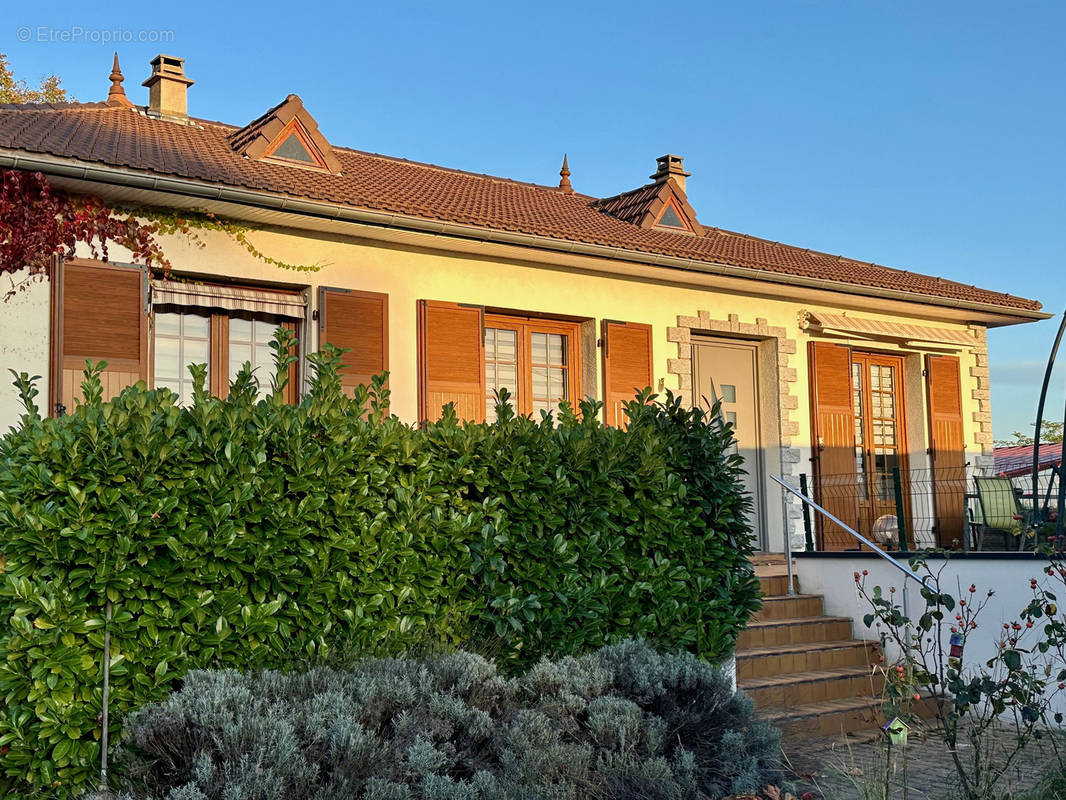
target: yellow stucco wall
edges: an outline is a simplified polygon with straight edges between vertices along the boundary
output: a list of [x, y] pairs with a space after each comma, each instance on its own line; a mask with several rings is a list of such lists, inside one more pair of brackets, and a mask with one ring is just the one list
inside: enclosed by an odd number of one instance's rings
[[[828, 305], [597, 274], [535, 264], [375, 242], [333, 234], [285, 229], [264, 229], [251, 234], [256, 245], [271, 256], [288, 262], [323, 265], [316, 273], [294, 273], [259, 262], [231, 240], [216, 234], [201, 234], [206, 247], [200, 248], [181, 238], [164, 239], [163, 246], [176, 271], [293, 286], [325, 286], [381, 292], [389, 294], [389, 356], [393, 411], [408, 422], [416, 418], [416, 301], [422, 299], [457, 302], [544, 313], [648, 323], [654, 327], [654, 377], [672, 389], [685, 388], [675, 360], [679, 357], [676, 329], [682, 316], [729, 321], [746, 331], [774, 329], [780, 340], [790, 342], [777, 351], [778, 374], [763, 376], [764, 402], [780, 402], [781, 441], [767, 443], [766, 472], [793, 474], [810, 470], [810, 413], [807, 377], [807, 333], [798, 326], [801, 310], [840, 312], [853, 306], [855, 301], [842, 293], [839, 305]], [[916, 307], [914, 317], [851, 309], [848, 314], [971, 332], [976, 346], [955, 353], [961, 360], [963, 415], [970, 461], [977, 464], [987, 437], [979, 420], [989, 411], [979, 392], [988, 390], [983, 329], [929, 318], [930, 307]], [[920, 375], [921, 358], [913, 349], [904, 351], [910, 356], [906, 369], [908, 444], [913, 453], [911, 468], [926, 464], [925, 399]], [[303, 335], [308, 349], [317, 349], [317, 325], [309, 321]], [[901, 350], [895, 345], [854, 342], [857, 346], [886, 351]], [[772, 544], [780, 541], [783, 531], [778, 521], [767, 531]], [[785, 399], [764, 391], [775, 384], [789, 390]], [[768, 492], [770, 512], [781, 507], [775, 490]], [[597, 359], [597, 394], [602, 371]], [[122, 262], [123, 253], [114, 252], [111, 259]], [[317, 293], [311, 292], [312, 308], [318, 303]]]

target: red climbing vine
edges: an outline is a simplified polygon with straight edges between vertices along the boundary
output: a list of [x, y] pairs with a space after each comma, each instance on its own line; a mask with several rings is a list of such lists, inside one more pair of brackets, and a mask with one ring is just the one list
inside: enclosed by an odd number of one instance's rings
[[[0, 171], [0, 273], [8, 275], [12, 282], [5, 299], [36, 281], [47, 277], [53, 255], [73, 257], [78, 244], [86, 246], [93, 258], [108, 259], [108, 245], [119, 245], [129, 250], [135, 262], [168, 270], [169, 263], [155, 237], [157, 225], [141, 222], [131, 213], [116, 212], [97, 197], [71, 195], [55, 189], [42, 174], [13, 170]], [[14, 283], [14, 274], [24, 271], [22, 279]]]
[[208, 212], [147, 208], [127, 209], [110, 207], [97, 197], [69, 194], [52, 186], [43, 174], [14, 170], [0, 171], [0, 275], [8, 275], [10, 286], [3, 296], [4, 301], [36, 281], [46, 279], [53, 256], [73, 257], [79, 244], [87, 248], [90, 257], [107, 261], [109, 246], [118, 245], [131, 252], [133, 262], [169, 273], [170, 266], [157, 237], [180, 235], [202, 248], [205, 244], [198, 231], [213, 231], [229, 237], [257, 259], [280, 268], [301, 271], [316, 271], [321, 265], [290, 264], [263, 253], [248, 238], [249, 228], [234, 221], [218, 217]]

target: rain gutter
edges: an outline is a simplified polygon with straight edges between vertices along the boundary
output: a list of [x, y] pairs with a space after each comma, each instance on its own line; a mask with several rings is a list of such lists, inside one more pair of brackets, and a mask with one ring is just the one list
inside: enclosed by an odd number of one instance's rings
[[570, 254], [618, 260], [646, 265], [815, 289], [994, 314], [1028, 320], [1043, 320], [1052, 316], [1045, 312], [877, 287], [863, 286], [807, 276], [791, 275], [764, 270], [649, 253], [621, 248], [410, 216], [398, 213], [367, 210], [339, 204], [290, 197], [273, 193], [207, 183], [195, 180], [156, 175], [34, 154], [19, 154], [0, 150], [0, 167], [40, 172], [46, 175], [191, 197], [366, 226], [406, 230], [432, 235], [503, 244]]

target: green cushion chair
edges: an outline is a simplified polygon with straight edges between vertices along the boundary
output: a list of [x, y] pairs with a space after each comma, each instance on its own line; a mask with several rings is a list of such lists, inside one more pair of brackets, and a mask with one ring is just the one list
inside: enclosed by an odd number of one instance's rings
[[977, 516], [973, 524], [975, 550], [1020, 550], [1026, 539], [1031, 535], [1028, 526], [1031, 510], [1023, 506], [1011, 479], [1004, 477], [974, 476], [978, 499]]

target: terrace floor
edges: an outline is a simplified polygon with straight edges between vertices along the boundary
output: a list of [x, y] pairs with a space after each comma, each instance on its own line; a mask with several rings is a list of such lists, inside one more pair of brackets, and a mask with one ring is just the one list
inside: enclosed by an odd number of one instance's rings
[[[897, 747], [888, 760], [887, 749], [878, 731], [819, 739], [785, 741], [783, 747], [787, 763], [795, 777], [797, 797], [810, 790], [816, 798], [827, 800], [864, 800], [883, 797], [886, 774], [893, 788], [890, 797], [902, 799], [904, 783], [908, 789], [908, 797], [914, 800], [947, 800], [960, 797], [955, 770], [946, 747], [935, 733], [923, 738], [912, 733], [907, 749], [906, 782], [901, 751]], [[1012, 798], [1038, 784], [1043, 771], [1054, 761], [1050, 744], [1045, 740], [1031, 743], [1016, 759], [1007, 775], [1004, 798]], [[993, 748], [1001, 754], [1012, 744], [1012, 733], [1005, 727], [993, 733]], [[960, 744], [960, 751], [969, 752], [969, 744]]]

